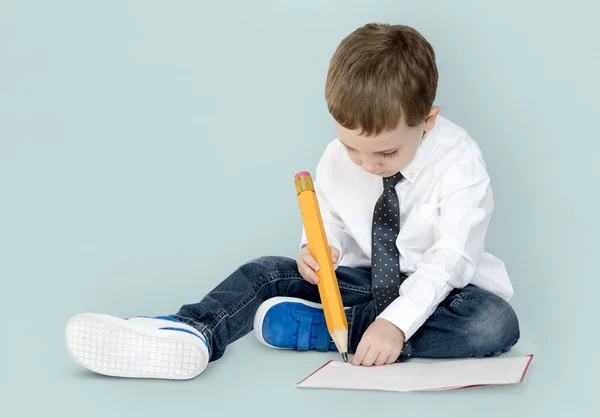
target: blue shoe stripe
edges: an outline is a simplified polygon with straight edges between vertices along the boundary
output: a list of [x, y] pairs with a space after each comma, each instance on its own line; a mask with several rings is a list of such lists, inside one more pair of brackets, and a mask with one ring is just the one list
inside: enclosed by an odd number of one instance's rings
[[[211, 348], [206, 337], [199, 331], [196, 333], [189, 330], [183, 328], [173, 327], [163, 327], [159, 330], [172, 330], [176, 331], [185, 332], [195, 336], [202, 340], [204, 344], [205, 344], [209, 351], [209, 355], [211, 355]], [[159, 319], [177, 323], [184, 324], [183, 322], [176, 319], [170, 316], [140, 316], [135, 317], [138, 318]], [[131, 318], [123, 318], [127, 320]]]
[[171, 330], [185, 332], [195, 336], [202, 340], [206, 345], [206, 340], [202, 335], [198, 334], [186, 329], [174, 327], [163, 327], [158, 329], [163, 330]]
[[[181, 323], [182, 322], [170, 316], [146, 316], [141, 315], [136, 317], [136, 318], [140, 318], [157, 319], [165, 320], [173, 322]], [[131, 318], [123, 318], [127, 320]]]
[[182, 322], [170, 316], [157, 316], [153, 318], [157, 319], [168, 320], [168, 321], [181, 323]]

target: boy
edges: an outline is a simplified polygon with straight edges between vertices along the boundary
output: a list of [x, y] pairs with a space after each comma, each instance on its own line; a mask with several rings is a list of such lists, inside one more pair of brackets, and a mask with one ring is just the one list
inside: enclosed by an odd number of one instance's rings
[[[415, 357], [482, 357], [506, 352], [519, 340], [519, 323], [508, 302], [514, 290], [502, 262], [484, 251], [484, 239], [494, 204], [489, 179], [480, 149], [464, 130], [438, 115], [441, 108], [433, 106], [438, 78], [434, 53], [429, 43], [411, 27], [368, 24], [344, 38], [332, 58], [326, 81], [326, 97], [339, 137], [328, 145], [318, 165], [315, 184], [348, 320], [351, 363], [357, 366], [385, 365]], [[100, 314], [79, 314], [70, 319], [66, 328], [66, 346], [76, 362], [95, 372], [114, 376], [189, 379], [201, 373], [209, 363], [222, 357], [227, 346], [253, 330], [260, 342], [275, 348], [305, 350], [334, 350], [319, 303], [317, 267], [304, 238], [296, 261], [280, 257], [264, 257], [242, 265], [199, 302], [182, 306], [178, 312], [169, 316], [122, 319]]]

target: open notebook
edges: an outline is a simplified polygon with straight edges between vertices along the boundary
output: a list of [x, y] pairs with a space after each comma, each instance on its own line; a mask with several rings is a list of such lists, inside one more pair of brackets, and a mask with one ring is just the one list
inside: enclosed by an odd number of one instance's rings
[[478, 386], [516, 384], [523, 380], [533, 358], [532, 354], [524, 357], [496, 357], [449, 361], [443, 361], [435, 363], [418, 363], [414, 361], [374, 367], [366, 367], [356, 366], [338, 361], [329, 361], [303, 380], [295, 385], [301, 388], [318, 388], [392, 391], [402, 392], [419, 391], [435, 391], [459, 389]]

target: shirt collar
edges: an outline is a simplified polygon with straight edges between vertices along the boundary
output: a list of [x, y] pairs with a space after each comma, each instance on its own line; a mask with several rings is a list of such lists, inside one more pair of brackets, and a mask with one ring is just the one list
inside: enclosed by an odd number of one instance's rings
[[410, 164], [405, 167], [401, 172], [405, 179], [414, 184], [414, 182], [422, 170], [429, 161], [438, 142], [434, 132], [435, 128], [424, 134], [414, 157]]

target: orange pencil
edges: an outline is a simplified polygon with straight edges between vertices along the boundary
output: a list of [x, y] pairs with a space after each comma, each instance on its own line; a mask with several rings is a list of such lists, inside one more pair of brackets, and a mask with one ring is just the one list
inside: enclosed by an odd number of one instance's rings
[[344, 361], [348, 362], [348, 325], [335, 272], [330, 249], [326, 235], [316, 194], [311, 176], [308, 172], [301, 172], [295, 175], [295, 185], [302, 218], [310, 252], [317, 262], [320, 268], [316, 273], [319, 277], [318, 287], [329, 333]]

